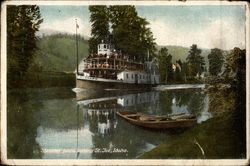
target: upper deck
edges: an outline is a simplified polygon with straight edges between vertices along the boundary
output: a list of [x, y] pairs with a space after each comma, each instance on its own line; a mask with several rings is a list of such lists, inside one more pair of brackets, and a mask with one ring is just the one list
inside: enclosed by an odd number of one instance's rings
[[146, 66], [144, 63], [137, 62], [130, 60], [125, 56], [123, 56], [120, 54], [114, 53], [109, 56], [101, 54], [90, 54], [87, 58], [83, 60], [84, 62], [84, 68], [85, 72], [87, 70], [121, 70], [138, 71], [142, 72], [145, 70]]

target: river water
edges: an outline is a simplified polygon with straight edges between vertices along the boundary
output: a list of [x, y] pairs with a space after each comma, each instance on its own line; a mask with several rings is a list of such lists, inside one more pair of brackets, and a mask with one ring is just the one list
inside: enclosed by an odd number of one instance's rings
[[34, 158], [54, 159], [133, 159], [150, 150], [160, 144], [171, 140], [187, 130], [162, 130], [158, 131], [146, 129], [132, 125], [116, 115], [116, 112], [120, 110], [130, 110], [155, 115], [177, 114], [179, 113], [196, 115], [197, 119], [198, 125], [213, 116], [208, 111], [209, 98], [203, 90], [201, 84], [196, 87], [188, 88], [189, 87], [167, 88], [165, 87], [150, 91], [118, 91], [112, 90], [100, 91], [77, 89], [70, 87], [37, 88], [12, 90], [8, 91], [7, 128], [7, 152], [9, 158], [36, 159]]

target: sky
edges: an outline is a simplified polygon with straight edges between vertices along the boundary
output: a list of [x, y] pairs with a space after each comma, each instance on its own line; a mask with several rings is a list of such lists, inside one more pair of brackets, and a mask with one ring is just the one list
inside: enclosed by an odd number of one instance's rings
[[[162, 5], [160, 6], [148, 6], [137, 5], [135, 6], [139, 16], [145, 18], [149, 21], [151, 30], [153, 33], [155, 40], [158, 45], [175, 45], [189, 47], [193, 44], [197, 44], [201, 48], [219, 48], [227, 50], [232, 49], [235, 47], [245, 48], [245, 6], [241, 5], [234, 6], [228, 5], [191, 6], [189, 5], [181, 6], [183, 5], [173, 6]], [[90, 14], [88, 10], [88, 6], [40, 6], [41, 14], [45, 21], [40, 25], [40, 30], [45, 32], [49, 30], [52, 31], [60, 31], [75, 34], [75, 25], [76, 19], [79, 26], [78, 33], [85, 36], [91, 36], [91, 26], [89, 19]]]

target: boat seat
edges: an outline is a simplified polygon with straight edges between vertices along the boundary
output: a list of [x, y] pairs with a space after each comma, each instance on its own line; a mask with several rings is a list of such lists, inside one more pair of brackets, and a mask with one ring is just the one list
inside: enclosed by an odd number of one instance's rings
[[165, 117], [143, 117], [143, 116], [139, 118], [139, 120], [144, 121], [162, 121], [173, 120], [171, 118]]
[[152, 117], [145, 116], [141, 116], [139, 119], [139, 120], [144, 121], [156, 121], [156, 119]]
[[127, 118], [138, 119], [139, 117], [139, 116], [135, 114], [136, 115], [126, 115]]

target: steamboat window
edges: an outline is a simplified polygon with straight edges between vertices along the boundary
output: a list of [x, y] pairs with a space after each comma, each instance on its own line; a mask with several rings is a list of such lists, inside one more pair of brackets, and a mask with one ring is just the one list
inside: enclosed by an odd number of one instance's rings
[[129, 78], [128, 74], [127, 72], [126, 76], [127, 80]]
[[106, 45], [104, 45], [104, 49], [106, 49]]
[[133, 73], [131, 76], [133, 80]]

